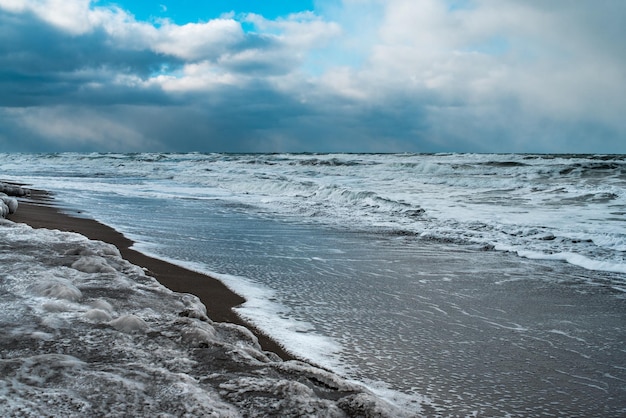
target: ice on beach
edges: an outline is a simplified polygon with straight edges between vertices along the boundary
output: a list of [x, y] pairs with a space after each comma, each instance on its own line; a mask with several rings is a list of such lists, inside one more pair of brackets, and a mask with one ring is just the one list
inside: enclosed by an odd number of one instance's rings
[[0, 409], [5, 416], [252, 416], [400, 416], [404, 414], [362, 387], [329, 372], [298, 361], [281, 361], [275, 354], [262, 351], [255, 336], [248, 330], [237, 325], [212, 322], [206, 315], [206, 309], [195, 296], [171, 292], [145, 273], [121, 258], [116, 248], [100, 242], [90, 241], [78, 234], [33, 229], [25, 225], [0, 221], [0, 321], [3, 331], [0, 335]]
[[0, 192], [10, 196], [14, 196], [21, 197], [29, 195], [29, 190], [17, 185], [0, 182]]
[[15, 213], [17, 209], [18, 203], [16, 199], [9, 196], [3, 193], [0, 193], [0, 217], [5, 218], [9, 214]]
[[0, 182], [0, 218], [6, 218], [7, 215], [15, 213], [18, 207], [18, 200], [11, 196], [17, 196], [19, 197], [28, 195], [28, 190], [19, 186], [14, 185]]

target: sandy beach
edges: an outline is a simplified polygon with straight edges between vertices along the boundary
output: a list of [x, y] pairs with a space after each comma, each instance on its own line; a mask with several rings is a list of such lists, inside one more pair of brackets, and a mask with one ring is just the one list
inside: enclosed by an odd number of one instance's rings
[[44, 191], [32, 190], [29, 197], [21, 198], [19, 204], [19, 210], [15, 213], [11, 214], [6, 218], [17, 223], [25, 223], [34, 228], [42, 228], [79, 233], [92, 240], [102, 241], [116, 246], [124, 258], [130, 262], [145, 269], [147, 273], [155, 278], [163, 285], [176, 292], [193, 294], [199, 298], [206, 307], [209, 318], [217, 322], [228, 322], [244, 326], [251, 330], [259, 340], [260, 345], [264, 350], [276, 353], [284, 360], [290, 360], [295, 358], [276, 342], [240, 318], [232, 309], [245, 301], [242, 297], [233, 292], [217, 279], [155, 258], [150, 257], [132, 249], [133, 242], [122, 234], [114, 229], [92, 219], [72, 216], [63, 212], [54, 206], [54, 198]]

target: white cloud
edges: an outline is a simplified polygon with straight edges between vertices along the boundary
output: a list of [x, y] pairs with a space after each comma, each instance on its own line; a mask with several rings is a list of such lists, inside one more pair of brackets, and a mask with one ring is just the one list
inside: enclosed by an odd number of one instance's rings
[[86, 33], [91, 29], [90, 18], [90, 0], [0, 0], [0, 7], [14, 13], [32, 12], [46, 22], [76, 35]]
[[200, 23], [190, 23], [183, 25], [178, 25], [166, 20], [161, 21], [157, 27], [150, 23], [136, 21], [132, 16], [119, 9], [96, 8], [92, 12], [92, 21], [95, 25], [100, 26], [109, 34], [112, 43], [120, 45], [120, 47], [140, 50], [147, 49], [159, 53], [191, 61], [214, 58], [243, 40], [244, 34], [239, 23], [232, 19], [222, 18]]
[[199, 60], [218, 55], [242, 40], [244, 35], [240, 24], [232, 19], [215, 19], [207, 22], [178, 25], [164, 19], [157, 27], [147, 22], [139, 22], [129, 13], [115, 6], [105, 7], [94, 6], [90, 0], [0, 0], [0, 8], [15, 13], [32, 12], [42, 20], [73, 35], [87, 34], [101, 27], [110, 37], [110, 42], [122, 49], [147, 49], [188, 60]]
[[148, 86], [158, 86], [168, 92], [192, 92], [207, 91], [220, 86], [241, 84], [242, 80], [233, 74], [221, 70], [220, 68], [208, 61], [186, 64], [178, 74], [172, 75], [158, 75], [149, 79], [145, 84]]
[[309, 12], [292, 15], [274, 20], [268, 20], [259, 15], [247, 14], [244, 20], [249, 23], [253, 23], [258, 32], [246, 36], [238, 22], [229, 18], [216, 19], [205, 24], [178, 26], [167, 22], [160, 29], [160, 39], [152, 43], [154, 50], [190, 60], [179, 73], [154, 77], [150, 82], [160, 85], [167, 91], [186, 91], [211, 89], [220, 85], [240, 85], [255, 77], [280, 77], [300, 69], [300, 65], [311, 50], [322, 47], [331, 39], [340, 35], [340, 27], [335, 23], [325, 21]]
[[244, 34], [239, 23], [231, 19], [217, 19], [202, 23], [191, 23], [180, 26], [166, 21], [158, 30], [158, 35], [150, 47], [155, 51], [189, 60], [196, 60], [219, 55], [243, 40]]
[[[586, 118], [611, 123], [613, 127], [623, 129], [624, 124], [617, 115], [626, 112], [623, 89], [626, 84], [624, 66], [625, 56], [609, 46], [621, 44], [620, 38], [599, 37], [599, 16], [612, 14], [624, 16], [625, 6], [600, 8], [595, 5], [564, 1], [478, 0], [469, 3], [470, 7], [450, 10], [448, 2], [440, 0], [389, 0], [383, 3], [384, 11], [372, 30], [376, 35], [367, 37], [368, 56], [360, 68], [332, 70], [321, 79], [327, 86], [352, 98], [359, 97], [367, 101], [394, 100], [398, 93], [412, 92], [426, 106], [440, 106], [439, 114], [452, 105], [457, 113], [460, 106], [468, 108], [466, 114], [484, 118], [485, 124], [497, 117], [504, 102], [517, 102], [524, 113], [519, 118], [553, 118], [564, 121]], [[352, 0], [343, 2], [357, 20], [364, 1]], [[494, 113], [481, 116], [469, 108], [475, 106]], [[617, 30], [612, 17], [607, 22], [613, 35]], [[589, 22], [584, 10], [590, 10], [596, 17]], [[618, 2], [602, 2], [607, 6], [617, 6]], [[375, 0], [366, 3], [382, 4]]]
[[303, 12], [301, 13], [292, 14], [285, 18], [278, 18], [275, 20], [266, 19], [262, 16], [253, 13], [246, 15], [244, 21], [254, 24], [255, 28], [262, 34], [272, 36], [279, 40], [286, 45], [293, 47], [306, 48], [317, 48], [325, 46], [327, 42], [341, 34], [341, 27], [336, 23], [323, 20], [318, 16], [311, 12]]

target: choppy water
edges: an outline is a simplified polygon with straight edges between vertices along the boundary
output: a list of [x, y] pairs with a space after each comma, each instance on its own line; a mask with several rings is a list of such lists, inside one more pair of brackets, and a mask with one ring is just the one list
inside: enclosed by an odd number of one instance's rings
[[115, 226], [137, 240], [142, 250], [219, 276], [224, 282], [249, 299], [239, 312], [285, 343], [294, 352], [384, 391], [391, 397], [400, 393], [416, 399], [430, 398], [433, 410], [445, 415], [538, 415], [545, 413], [595, 415], [622, 413], [626, 398], [626, 354], [620, 344], [625, 341], [626, 239], [626, 156], [475, 155], [381, 155], [57, 154], [53, 155], [0, 155], [3, 176], [57, 192], [62, 204]]

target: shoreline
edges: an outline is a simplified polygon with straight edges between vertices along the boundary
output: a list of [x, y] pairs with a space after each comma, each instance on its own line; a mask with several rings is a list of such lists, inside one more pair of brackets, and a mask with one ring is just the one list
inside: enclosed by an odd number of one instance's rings
[[18, 223], [24, 223], [34, 228], [56, 229], [62, 231], [79, 233], [92, 240], [102, 241], [116, 246], [125, 260], [147, 270], [147, 274], [155, 278], [161, 284], [171, 290], [180, 293], [188, 293], [197, 296], [206, 307], [208, 317], [215, 322], [228, 322], [246, 327], [257, 337], [263, 350], [275, 353], [283, 360], [301, 360], [286, 350], [277, 342], [237, 315], [232, 309], [245, 302], [244, 298], [232, 291], [218, 279], [144, 254], [131, 248], [134, 242], [115, 229], [92, 219], [72, 216], [54, 206], [54, 197], [47, 192], [31, 189], [31, 195], [27, 197], [20, 197], [18, 211], [7, 216], [8, 220]]

